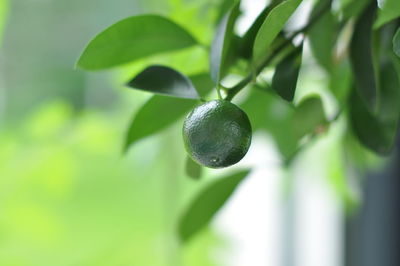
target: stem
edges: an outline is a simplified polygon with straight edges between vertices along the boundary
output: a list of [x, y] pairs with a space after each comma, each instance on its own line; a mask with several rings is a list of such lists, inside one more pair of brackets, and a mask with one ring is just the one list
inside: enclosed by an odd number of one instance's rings
[[239, 92], [247, 85], [253, 80], [253, 76], [251, 75], [249, 75], [246, 77], [236, 85], [228, 90], [227, 91], [227, 95], [225, 99], [225, 100], [230, 101], [232, 100], [235, 95]]
[[236, 85], [228, 90], [225, 100], [231, 101], [237, 94], [251, 82], [255, 80], [255, 79], [275, 58], [281, 51], [291, 44], [294, 38], [300, 34], [304, 33], [311, 29], [314, 24], [331, 8], [331, 4], [329, 0], [326, 5], [325, 5], [310, 19], [309, 23], [302, 28], [296, 31], [272, 52], [259, 66]]

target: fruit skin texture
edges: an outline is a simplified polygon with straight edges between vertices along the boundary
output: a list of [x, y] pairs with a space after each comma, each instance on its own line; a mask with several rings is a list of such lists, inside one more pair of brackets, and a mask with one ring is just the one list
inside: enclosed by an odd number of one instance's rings
[[200, 105], [194, 108], [188, 115], [185, 120], [183, 127], [183, 136], [186, 149], [192, 159], [204, 166], [211, 168], [221, 168], [230, 166], [240, 161], [245, 155], [250, 147], [252, 131], [249, 119], [245, 112], [235, 105], [225, 100], [213, 100]]

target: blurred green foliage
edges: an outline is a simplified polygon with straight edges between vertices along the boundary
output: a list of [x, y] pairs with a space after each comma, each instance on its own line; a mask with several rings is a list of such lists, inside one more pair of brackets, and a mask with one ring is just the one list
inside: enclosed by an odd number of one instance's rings
[[1, 43], [3, 32], [3, 31], [5, 24], [7, 13], [8, 5], [7, 0], [0, 0], [0, 43]]
[[[176, 235], [176, 222], [179, 213], [185, 206], [194, 190], [208, 181], [195, 182], [185, 176], [185, 159], [183, 147], [175, 136], [180, 133], [180, 126], [176, 124], [161, 135], [142, 141], [123, 158], [121, 154], [127, 122], [135, 111], [148, 99], [147, 95], [121, 89], [121, 84], [155, 58], [145, 59], [140, 63], [112, 73], [89, 74], [72, 69], [77, 55], [88, 39], [102, 28], [121, 18], [151, 10], [166, 14], [170, 13], [179, 20], [183, 20], [200, 40], [207, 40], [207, 26], [202, 23], [199, 13], [193, 18], [199, 2], [183, 5], [180, 1], [162, 2], [154, 0], [138, 1], [123, 0], [114, 2], [103, 0], [73, 1], [31, 1], [15, 0], [10, 3], [7, 26], [5, 30], [0, 65], [0, 200], [0, 266], [109, 265], [181, 265], [196, 266], [217, 265], [212, 255], [215, 250], [223, 247], [219, 237], [206, 228], [193, 242], [181, 248]], [[206, 65], [205, 53], [198, 49], [189, 50], [158, 58], [157, 62], [164, 61], [176, 67], [196, 73]], [[5, 0], [0, 0], [0, 30], [4, 24]], [[198, 63], [188, 62], [187, 57]], [[172, 155], [165, 158], [165, 152]]]
[[[121, 131], [114, 117], [91, 111], [85, 111], [75, 116], [69, 105], [62, 102], [54, 102], [44, 106], [31, 115], [18, 127], [5, 129], [0, 132], [0, 234], [0, 265], [83, 265], [168, 265], [173, 247], [178, 244], [174, 239], [174, 216], [182, 204], [182, 195], [176, 194], [178, 188], [192, 190], [183, 177], [179, 179], [175, 174], [183, 172], [184, 163], [183, 152], [179, 157], [179, 152], [169, 160], [156, 160], [167, 147], [161, 144], [171, 142], [171, 136], [160, 136], [157, 142], [162, 145], [155, 145], [153, 141], [140, 146], [131, 157], [122, 160], [120, 156], [120, 147]], [[212, 265], [209, 251], [218, 243], [215, 237], [206, 231], [198, 240], [184, 249], [175, 251], [181, 258], [185, 265]], [[180, 167], [182, 171], [173, 170], [176, 166]], [[173, 187], [168, 186], [169, 181]]]

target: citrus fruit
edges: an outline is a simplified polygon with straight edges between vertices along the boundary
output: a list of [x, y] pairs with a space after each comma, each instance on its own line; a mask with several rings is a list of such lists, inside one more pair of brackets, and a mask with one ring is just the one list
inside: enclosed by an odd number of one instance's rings
[[212, 168], [220, 168], [229, 166], [238, 162], [244, 157], [248, 150], [251, 142], [251, 137], [252, 131], [249, 119], [245, 112], [231, 102], [224, 100], [214, 100], [202, 104], [196, 107], [189, 113], [184, 122], [183, 129], [183, 136], [186, 149], [190, 156], [198, 163], [204, 166]]

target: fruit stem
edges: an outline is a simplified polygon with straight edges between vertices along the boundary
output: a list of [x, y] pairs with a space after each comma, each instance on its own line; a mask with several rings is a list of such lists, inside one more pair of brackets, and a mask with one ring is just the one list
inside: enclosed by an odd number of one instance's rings
[[[235, 86], [227, 90], [227, 94], [225, 100], [231, 101], [237, 94], [251, 82], [255, 80], [258, 75], [262, 72], [264, 68], [268, 66], [282, 50], [286, 48], [286, 46], [290, 45], [294, 39], [296, 37], [300, 34], [306, 33], [307, 31], [311, 29], [314, 24], [319, 21], [325, 13], [330, 10], [331, 6], [331, 1], [328, 1], [326, 5], [321, 8], [310, 20], [307, 25], [296, 31], [279, 46], [257, 67], [247, 76]], [[220, 97], [219, 89], [218, 92]]]

